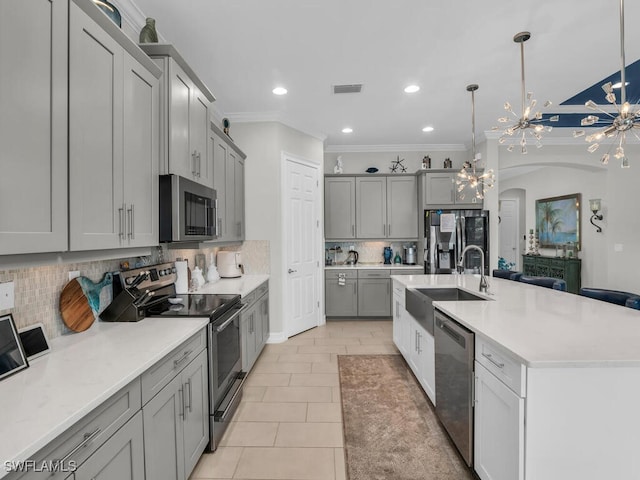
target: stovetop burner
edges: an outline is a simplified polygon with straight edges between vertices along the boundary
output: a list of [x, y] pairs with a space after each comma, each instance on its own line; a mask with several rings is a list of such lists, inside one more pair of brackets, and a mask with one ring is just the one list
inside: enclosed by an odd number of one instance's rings
[[166, 316], [187, 317], [209, 317], [213, 320], [220, 317], [240, 301], [240, 295], [220, 294], [184, 294], [171, 296], [153, 304], [146, 308], [146, 317]]

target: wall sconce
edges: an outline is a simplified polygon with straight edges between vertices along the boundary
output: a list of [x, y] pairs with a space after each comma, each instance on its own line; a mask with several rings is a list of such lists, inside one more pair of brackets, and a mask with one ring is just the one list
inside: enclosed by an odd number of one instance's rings
[[601, 209], [601, 199], [590, 199], [589, 202], [590, 208], [593, 213], [590, 219], [590, 223], [595, 226], [598, 232], [602, 232], [602, 228], [594, 223], [594, 219], [601, 221], [603, 220], [603, 215], [598, 213]]

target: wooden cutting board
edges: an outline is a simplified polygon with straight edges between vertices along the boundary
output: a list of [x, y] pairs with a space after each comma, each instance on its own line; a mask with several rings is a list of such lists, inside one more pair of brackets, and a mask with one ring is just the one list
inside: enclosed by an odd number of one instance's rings
[[75, 332], [80, 332], [89, 328], [93, 323], [95, 319], [94, 314], [79, 282], [77, 278], [68, 282], [61, 292], [60, 299], [60, 310], [63, 321], [68, 328]]

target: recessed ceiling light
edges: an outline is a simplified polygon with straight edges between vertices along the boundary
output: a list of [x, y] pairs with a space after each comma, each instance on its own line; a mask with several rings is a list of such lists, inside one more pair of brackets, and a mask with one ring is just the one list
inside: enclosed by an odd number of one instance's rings
[[422, 129], [423, 132], [428, 132], [426, 133], [434, 131], [434, 127], [430, 126], [427, 126]]
[[410, 85], [404, 88], [404, 90], [405, 93], [415, 93], [419, 91], [420, 89], [421, 88], [417, 85]]
[[273, 94], [278, 95], [284, 95], [288, 92], [286, 88], [282, 87], [277, 87], [272, 90], [272, 92]]
[[342, 133], [348, 134], [353, 132], [353, 129], [349, 127], [346, 127], [342, 129]]
[[[620, 89], [622, 85], [622, 83], [620, 82], [618, 82], [614, 84], [613, 83], [612, 88], [616, 89]], [[628, 86], [630, 82], [626, 82], [625, 80], [625, 86]]]

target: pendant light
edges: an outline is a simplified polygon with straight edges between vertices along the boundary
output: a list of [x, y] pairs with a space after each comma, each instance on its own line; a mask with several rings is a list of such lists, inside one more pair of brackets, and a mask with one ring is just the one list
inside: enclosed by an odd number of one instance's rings
[[[581, 120], [581, 125], [586, 127], [593, 126], [597, 123], [606, 125], [598, 131], [584, 138], [590, 144], [587, 150], [591, 153], [595, 152], [600, 146], [600, 140], [607, 138], [615, 139], [609, 149], [601, 158], [602, 164], [608, 164], [613, 149], [613, 156], [621, 162], [621, 168], [630, 168], [624, 149], [627, 133], [632, 133], [640, 141], [640, 136], [633, 130], [640, 128], [640, 109], [632, 107], [626, 99], [626, 90], [624, 30], [624, 0], [620, 0], [620, 49], [621, 63], [620, 104], [617, 103], [613, 85], [609, 82], [601, 86], [605, 93], [605, 99], [616, 109], [616, 115], [611, 114], [591, 100], [587, 101], [584, 105], [589, 109], [600, 112], [608, 117], [603, 119], [595, 115], [589, 115]], [[580, 137], [586, 135], [584, 130], [574, 131], [574, 137]]]
[[[543, 117], [540, 111], [533, 112], [534, 107], [537, 105], [537, 100], [533, 98], [533, 92], [525, 93], [524, 43], [531, 38], [530, 32], [520, 32], [514, 36], [513, 41], [520, 44], [521, 60], [521, 98], [522, 114], [518, 117], [509, 102], [505, 102], [504, 109], [517, 120], [512, 124], [503, 129], [503, 133], [499, 140], [500, 145], [506, 143], [507, 139], [515, 135], [520, 135], [520, 152], [527, 155], [527, 140], [526, 136], [527, 132], [533, 137], [537, 148], [543, 147], [541, 141], [543, 132], [550, 132], [553, 127], [542, 125]], [[508, 123], [510, 120], [510, 116], [498, 118], [498, 123]], [[550, 122], [557, 122], [560, 118], [556, 115], [549, 118]], [[514, 150], [514, 144], [510, 144], [507, 149], [510, 152]], [[548, 107], [553, 103], [546, 101], [544, 107]], [[494, 130], [500, 130], [500, 127], [494, 127]]]
[[479, 88], [477, 84], [471, 84], [466, 87], [467, 91], [471, 92], [471, 101], [472, 107], [471, 111], [472, 121], [472, 161], [466, 162], [462, 169], [458, 172], [456, 182], [458, 194], [458, 198], [465, 199], [465, 189], [470, 189], [475, 193], [471, 203], [476, 203], [478, 199], [483, 199], [485, 191], [493, 187], [495, 180], [495, 176], [492, 169], [485, 171], [481, 173], [477, 168], [477, 164], [481, 157], [476, 151], [475, 134], [475, 92]]

